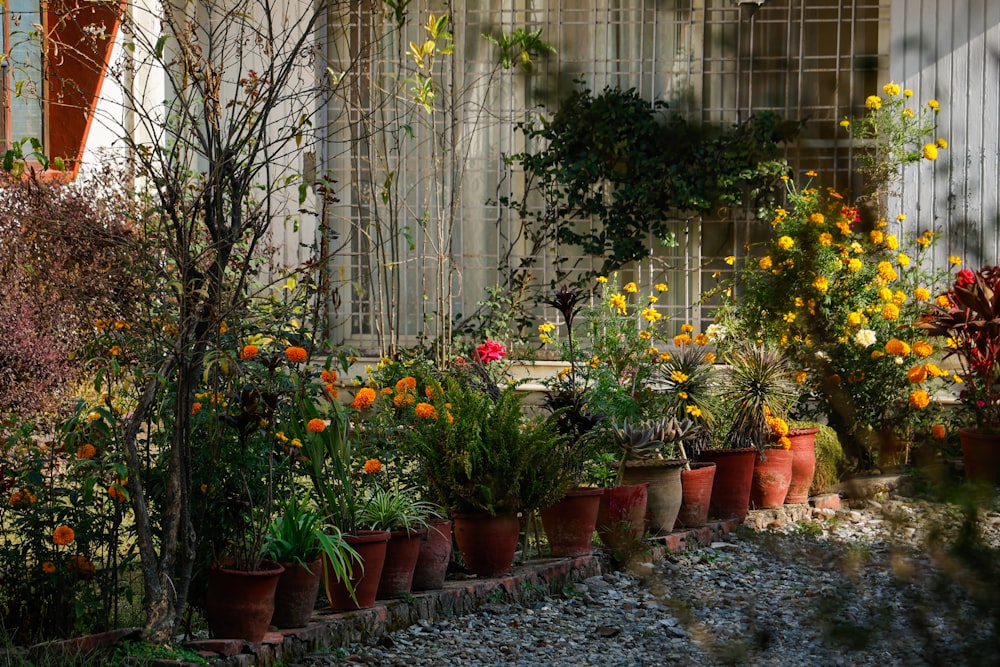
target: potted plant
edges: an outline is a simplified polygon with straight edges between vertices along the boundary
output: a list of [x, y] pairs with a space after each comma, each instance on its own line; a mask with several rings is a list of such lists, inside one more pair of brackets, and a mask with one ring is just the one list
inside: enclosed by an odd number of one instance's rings
[[430, 390], [431, 397], [415, 405], [414, 409], [419, 418], [412, 435], [412, 445], [420, 460], [422, 471], [437, 502], [448, 509], [453, 521], [455, 537], [467, 567], [474, 573], [483, 576], [494, 576], [507, 570], [512, 565], [520, 530], [518, 514], [550, 504], [562, 495], [574, 480], [567, 464], [566, 438], [558, 432], [552, 415], [529, 420], [524, 414], [521, 395], [512, 383], [500, 387], [490, 374], [484, 353], [494, 352], [481, 346], [480, 353], [474, 361], [461, 361], [451, 367], [451, 373], [444, 383]]
[[[436, 508], [432, 503], [420, 500], [411, 492], [389, 486], [376, 489], [361, 502], [356, 518], [358, 522], [375, 530], [384, 530], [390, 532], [385, 561], [376, 594], [377, 600], [399, 597], [410, 592], [420, 546], [427, 531], [427, 520]], [[378, 461], [372, 460], [366, 463], [367, 474], [378, 474]]]
[[988, 265], [976, 271], [965, 269], [958, 272], [950, 289], [939, 297], [924, 320], [917, 325], [931, 335], [947, 338], [945, 358], [954, 357], [960, 363], [962, 387], [959, 397], [962, 404], [974, 417], [975, 425], [959, 429], [966, 475], [970, 481], [1000, 484], [1000, 369], [1000, 266]]
[[726, 405], [724, 418], [728, 426], [721, 447], [702, 449], [698, 460], [715, 462], [716, 470], [711, 502], [712, 511], [716, 517], [727, 520], [733, 516], [742, 521], [748, 512], [755, 463], [758, 458], [765, 459], [764, 448], [771, 438], [772, 430], [768, 423], [768, 417], [786, 415], [801, 393], [794, 381], [788, 361], [780, 351], [761, 345], [744, 343], [735, 345], [724, 355], [729, 370], [725, 373], [721, 392], [730, 402]]
[[292, 496], [271, 525], [265, 549], [266, 556], [284, 567], [276, 588], [274, 612], [270, 623], [279, 628], [301, 627], [307, 624], [313, 612], [323, 571], [323, 563], [321, 556], [325, 557], [331, 572], [336, 578], [349, 581], [353, 568], [359, 561], [359, 556], [344, 539], [337, 527], [326, 524], [322, 514], [311, 509], [307, 501]]

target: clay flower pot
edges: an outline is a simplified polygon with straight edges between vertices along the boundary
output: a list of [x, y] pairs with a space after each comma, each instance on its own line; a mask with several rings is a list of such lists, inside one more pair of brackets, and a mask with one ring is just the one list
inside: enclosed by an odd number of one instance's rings
[[792, 475], [793, 451], [781, 448], [767, 448], [763, 454], [757, 453], [753, 473], [750, 502], [751, 507], [755, 509], [776, 509], [781, 507], [785, 501]]
[[304, 565], [300, 563], [282, 563], [284, 571], [279, 578], [275, 593], [274, 613], [270, 623], [279, 628], [294, 628], [307, 626], [315, 608], [318, 591], [322, 576], [322, 560], [318, 559], [312, 563]]
[[264, 560], [259, 571], [232, 570], [222, 566], [209, 568], [206, 612], [210, 633], [215, 638], [242, 639], [259, 645], [266, 633], [273, 615], [276, 586], [284, 568], [276, 562]]
[[600, 488], [579, 488], [568, 491], [564, 497], [555, 503], [540, 510], [543, 527], [549, 543], [551, 555], [555, 557], [574, 557], [587, 555], [591, 553], [593, 537], [597, 522], [600, 500], [604, 490]]
[[735, 517], [741, 521], [745, 518], [749, 509], [750, 495], [756, 453], [756, 449], [751, 447], [738, 449], [721, 449], [703, 450], [699, 455], [699, 460], [705, 462], [715, 462], [716, 469], [711, 498], [710, 515], [725, 520]]
[[649, 533], [657, 535], [664, 535], [673, 531], [682, 500], [681, 471], [686, 461], [677, 459], [670, 460], [656, 459], [627, 462], [623, 477], [623, 484], [628, 485], [647, 483], [646, 527]]
[[361, 562], [352, 561], [352, 574], [350, 582], [356, 596], [351, 596], [348, 586], [333, 574], [328, 558], [323, 557], [324, 581], [328, 599], [333, 610], [354, 610], [374, 607], [378, 588], [385, 559], [387, 546], [390, 536], [389, 531], [360, 531], [354, 535], [343, 535], [344, 539], [360, 556]]
[[516, 514], [511, 513], [492, 516], [487, 512], [453, 514], [453, 524], [456, 542], [468, 569], [473, 573], [482, 577], [495, 577], [509, 570], [513, 562], [520, 534], [520, 524]]
[[410, 592], [415, 569], [419, 555], [420, 545], [426, 533], [426, 528], [408, 530], [396, 530], [391, 532], [391, 536], [387, 545], [385, 562], [382, 571], [376, 595], [376, 599], [387, 599], [400, 597]]
[[792, 467], [792, 476], [785, 502], [787, 504], [799, 504], [807, 502], [815, 471], [816, 464], [815, 445], [815, 435], [819, 432], [818, 428], [791, 429], [787, 435], [791, 442], [791, 450], [793, 454]]
[[439, 589], [443, 587], [451, 557], [453, 545], [452, 541], [453, 537], [452, 524], [451, 520], [428, 521], [428, 530], [420, 544], [417, 561], [414, 572], [411, 590], [420, 591]]
[[995, 433], [981, 432], [974, 428], [960, 428], [959, 432], [966, 477], [970, 482], [982, 482], [994, 485], [1000, 484], [1000, 434]]
[[685, 528], [694, 528], [703, 526], [707, 523], [716, 468], [716, 464], [708, 462], [692, 463], [689, 470], [681, 470], [682, 502], [678, 514], [676, 525]]
[[597, 521], [597, 531], [602, 543], [611, 551], [616, 560], [623, 560], [643, 538], [645, 531], [645, 518], [647, 499], [647, 483], [624, 485], [604, 489], [601, 497]]

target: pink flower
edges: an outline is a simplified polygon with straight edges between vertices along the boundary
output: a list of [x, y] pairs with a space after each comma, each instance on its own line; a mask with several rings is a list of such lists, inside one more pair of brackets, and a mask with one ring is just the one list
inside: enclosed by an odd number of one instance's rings
[[487, 339], [486, 342], [476, 348], [476, 353], [479, 360], [484, 363], [489, 363], [493, 361], [499, 360], [506, 356], [506, 350], [504, 345], [498, 341]]
[[956, 274], [956, 284], [961, 287], [971, 285], [975, 282], [975, 274], [969, 269], [963, 269]]

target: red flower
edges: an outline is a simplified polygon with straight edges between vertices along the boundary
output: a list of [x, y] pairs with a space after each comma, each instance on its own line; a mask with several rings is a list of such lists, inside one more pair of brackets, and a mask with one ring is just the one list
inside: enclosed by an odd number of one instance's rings
[[972, 285], [975, 281], [975, 274], [969, 269], [961, 269], [956, 275], [956, 285], [962, 287]]
[[506, 350], [504, 345], [498, 341], [487, 339], [487, 341], [476, 348], [476, 354], [478, 359], [483, 363], [488, 363], [499, 360], [506, 356]]

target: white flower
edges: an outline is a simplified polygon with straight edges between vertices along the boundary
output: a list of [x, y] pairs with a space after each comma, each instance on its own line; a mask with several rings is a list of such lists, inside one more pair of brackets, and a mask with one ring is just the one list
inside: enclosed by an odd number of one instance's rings
[[705, 333], [708, 336], [709, 340], [716, 341], [722, 341], [727, 337], [728, 331], [725, 326], [716, 324], [713, 323], [706, 328]]
[[876, 343], [877, 342], [876, 333], [870, 329], [861, 329], [856, 334], [854, 338], [855, 343], [866, 348]]
[[828, 354], [821, 350], [817, 350], [814, 355], [816, 359], [823, 361], [828, 361], [830, 358]]

